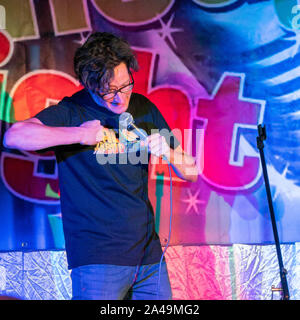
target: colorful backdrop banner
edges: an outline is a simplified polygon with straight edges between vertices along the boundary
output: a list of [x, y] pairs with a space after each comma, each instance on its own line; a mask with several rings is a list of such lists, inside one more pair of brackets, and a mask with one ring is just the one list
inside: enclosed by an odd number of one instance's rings
[[[112, 0], [0, 0], [1, 25], [0, 36], [0, 100], [1, 140], [12, 123], [32, 117], [40, 111], [81, 89], [73, 70], [73, 56], [75, 51], [93, 31], [105, 31], [117, 34], [128, 40], [134, 49], [141, 68], [134, 75], [135, 91], [143, 94], [156, 104], [186, 150], [194, 156], [201, 173], [196, 183], [184, 182], [172, 174], [173, 212], [171, 245], [234, 244], [260, 244], [273, 243], [273, 235], [259, 155], [256, 145], [257, 124], [266, 124], [267, 136], [265, 151], [280, 241], [286, 243], [300, 241], [300, 217], [298, 210], [300, 203], [300, 108], [299, 55], [300, 35], [300, 6], [297, 0]], [[6, 148], [1, 143], [0, 218], [0, 251], [64, 249], [57, 167], [54, 153], [25, 152]], [[164, 245], [169, 234], [170, 214], [170, 179], [167, 164], [152, 163], [150, 169], [149, 190], [156, 217], [156, 228]]]

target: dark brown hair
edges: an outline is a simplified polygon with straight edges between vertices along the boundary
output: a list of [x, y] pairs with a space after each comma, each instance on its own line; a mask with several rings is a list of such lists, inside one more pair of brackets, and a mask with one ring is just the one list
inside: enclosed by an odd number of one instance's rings
[[114, 68], [123, 62], [127, 65], [128, 70], [138, 71], [138, 63], [134, 54], [127, 41], [110, 33], [104, 32], [96, 32], [91, 34], [83, 45], [76, 50], [74, 58], [74, 70], [81, 84], [94, 92], [98, 89], [102, 89], [108, 86], [110, 80], [113, 78]]

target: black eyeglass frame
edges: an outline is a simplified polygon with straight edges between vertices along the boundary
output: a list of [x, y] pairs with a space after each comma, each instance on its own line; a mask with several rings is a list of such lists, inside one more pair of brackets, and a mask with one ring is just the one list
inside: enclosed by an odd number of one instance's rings
[[[100, 94], [100, 93], [96, 91], [97, 93], [103, 100], [108, 101], [113, 100], [115, 97], [119, 92], [124, 93], [130, 92], [133, 88], [134, 84], [134, 80], [131, 72], [129, 70], [130, 80], [131, 82], [128, 84], [122, 87], [117, 90], [114, 90], [110, 92], [104, 94]], [[121, 91], [125, 88], [130, 86], [132, 86], [132, 88], [127, 91], [123, 92]], [[105, 99], [105, 96], [110, 94], [114, 94], [113, 95], [111, 98], [107, 99]]]

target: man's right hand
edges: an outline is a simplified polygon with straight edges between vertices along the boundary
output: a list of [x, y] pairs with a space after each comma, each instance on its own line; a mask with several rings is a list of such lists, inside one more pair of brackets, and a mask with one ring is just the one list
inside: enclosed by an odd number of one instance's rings
[[102, 126], [100, 121], [98, 120], [90, 120], [92, 121], [87, 121], [81, 124], [79, 128], [84, 128], [82, 138], [80, 142], [81, 144], [88, 145], [95, 145], [99, 142], [103, 140], [105, 128]]

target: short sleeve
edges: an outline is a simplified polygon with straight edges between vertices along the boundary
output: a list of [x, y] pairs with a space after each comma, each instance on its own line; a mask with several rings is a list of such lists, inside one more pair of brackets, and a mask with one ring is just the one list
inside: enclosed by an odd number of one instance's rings
[[46, 108], [35, 115], [34, 117], [38, 119], [44, 124], [48, 126], [58, 127], [69, 126], [70, 126], [71, 121], [71, 117], [70, 106], [67, 100], [67, 98], [65, 98], [57, 104]]
[[167, 142], [172, 149], [176, 149], [180, 143], [171, 130], [168, 124], [157, 107], [152, 103], [152, 107], [151, 111], [153, 116], [153, 122], [155, 126], [159, 131], [160, 134], [165, 137]]

